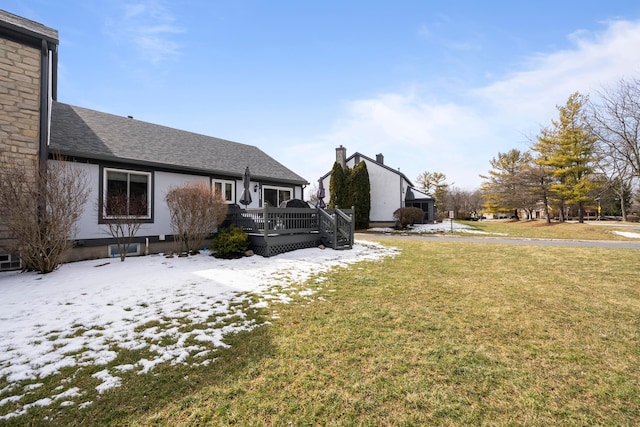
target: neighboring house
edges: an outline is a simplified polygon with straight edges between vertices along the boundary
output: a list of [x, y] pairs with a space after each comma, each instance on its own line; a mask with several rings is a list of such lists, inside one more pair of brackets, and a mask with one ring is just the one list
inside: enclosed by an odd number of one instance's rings
[[[148, 243], [151, 252], [163, 251], [170, 247], [172, 241], [169, 212], [164, 198], [170, 188], [194, 181], [206, 182], [223, 194], [230, 205], [238, 204], [243, 188], [243, 174], [247, 165], [250, 169], [252, 202], [248, 207], [278, 206], [284, 200], [302, 198], [307, 181], [278, 162], [256, 147], [175, 129], [61, 103], [56, 101], [57, 31], [0, 10], [0, 150], [10, 161], [29, 166], [35, 164], [42, 168], [59, 156], [75, 167], [85, 170], [90, 184], [90, 200], [78, 224], [77, 245], [68, 259], [77, 259], [108, 256], [111, 239], [105, 224], [104, 195], [107, 188], [126, 188], [127, 194], [144, 195], [148, 203], [136, 241], [138, 252]], [[0, 264], [0, 268], [15, 268], [17, 260], [6, 252], [11, 236], [3, 234], [0, 220]]]
[[[393, 213], [401, 207], [418, 207], [424, 211], [424, 223], [431, 223], [435, 221], [435, 198], [415, 188], [411, 181], [401, 172], [384, 164], [384, 158], [382, 154], [377, 154], [375, 160], [357, 152], [347, 157], [345, 147], [341, 146], [336, 149], [336, 162], [343, 167], [348, 167], [352, 169], [360, 162], [365, 162], [369, 176], [371, 192], [370, 194], [371, 208], [369, 217], [371, 226], [393, 225], [395, 221]], [[330, 198], [330, 187], [331, 171], [321, 177], [326, 194], [324, 201], [328, 202]]]

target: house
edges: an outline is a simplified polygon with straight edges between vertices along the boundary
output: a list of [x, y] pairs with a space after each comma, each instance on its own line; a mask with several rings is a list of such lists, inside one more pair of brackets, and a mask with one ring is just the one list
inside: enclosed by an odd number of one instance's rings
[[[384, 158], [383, 154], [377, 154], [375, 160], [358, 152], [346, 157], [346, 148], [341, 145], [336, 150], [336, 162], [344, 168], [348, 167], [352, 169], [360, 162], [365, 162], [369, 176], [371, 192], [370, 194], [371, 206], [369, 218], [371, 226], [387, 226], [395, 224], [393, 213], [400, 207], [418, 207], [424, 211], [424, 223], [431, 223], [435, 221], [435, 198], [425, 192], [418, 190], [406, 176], [398, 170], [384, 164]], [[325, 203], [330, 197], [330, 185], [331, 171], [321, 177], [322, 182], [326, 192]]]
[[283, 201], [301, 197], [306, 180], [293, 172], [256, 147], [148, 123], [131, 118], [112, 115], [53, 101], [49, 153], [62, 156], [76, 167], [83, 168], [90, 179], [90, 200], [96, 201], [95, 206], [88, 206], [79, 222], [77, 240], [80, 247], [95, 248], [95, 251], [84, 250], [80, 256], [105, 256], [111, 239], [106, 235], [104, 226], [106, 211], [100, 204], [105, 198], [107, 188], [119, 186], [143, 195], [148, 202], [137, 238], [138, 243], [149, 242], [158, 251], [166, 251], [167, 245], [161, 243], [172, 240], [169, 213], [164, 198], [170, 188], [189, 182], [202, 181], [221, 192], [229, 205], [238, 205], [243, 189], [243, 175], [247, 165], [251, 173], [250, 188], [253, 202], [245, 207], [277, 206]]
[[[256, 147], [140, 121], [130, 117], [123, 117], [57, 102], [57, 72], [58, 34], [56, 30], [0, 10], [0, 152], [7, 161], [32, 169], [32, 177], [49, 163], [62, 160], [86, 172], [90, 188], [89, 202], [79, 222], [76, 238], [77, 246], [69, 256], [70, 260], [109, 256], [112, 241], [104, 223], [106, 212], [104, 205], [105, 189], [116, 187], [127, 188], [127, 192], [145, 196], [147, 205], [140, 219], [143, 224], [138, 232], [133, 250], [140, 252], [148, 247], [150, 252], [161, 252], [173, 247], [169, 214], [164, 198], [170, 188], [194, 181], [206, 182], [223, 194], [230, 205], [238, 205], [243, 189], [243, 176], [247, 165], [251, 173], [250, 188], [253, 200], [247, 207], [277, 206], [284, 200], [302, 198], [307, 181]], [[0, 217], [0, 269], [19, 267], [19, 260], [8, 252], [12, 238], [2, 226]]]

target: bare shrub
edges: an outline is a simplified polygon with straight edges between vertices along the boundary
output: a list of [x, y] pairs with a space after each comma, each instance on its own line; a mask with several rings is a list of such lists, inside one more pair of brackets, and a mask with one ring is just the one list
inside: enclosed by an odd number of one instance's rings
[[[1, 163], [7, 165], [0, 173], [0, 214], [9, 232], [16, 241], [12, 250], [18, 253], [23, 263], [23, 269], [47, 273], [55, 270], [61, 263], [64, 252], [71, 247], [76, 230], [76, 224], [82, 213], [88, 198], [88, 183], [85, 171], [75, 167], [59, 158], [49, 162], [45, 171], [38, 171], [34, 161], [34, 169], [22, 167], [3, 159]], [[35, 176], [27, 172], [31, 170], [36, 170]]]
[[228, 206], [220, 193], [214, 193], [206, 183], [198, 182], [186, 184], [180, 187], [171, 188], [165, 197], [170, 213], [172, 230], [176, 242], [178, 254], [183, 251], [194, 253], [200, 249], [205, 238], [214, 232], [217, 227], [226, 218]]
[[133, 196], [129, 197], [124, 193], [107, 194], [104, 202], [105, 204], [103, 220], [107, 227], [108, 231], [116, 242], [118, 248], [120, 260], [124, 262], [130, 246], [143, 222], [140, 220], [147, 215], [148, 206], [147, 197], [143, 196]]
[[424, 213], [422, 209], [414, 207], [403, 207], [398, 209], [393, 213], [394, 217], [398, 223], [400, 228], [405, 228], [409, 225], [412, 225], [418, 222], [422, 222], [424, 217]]

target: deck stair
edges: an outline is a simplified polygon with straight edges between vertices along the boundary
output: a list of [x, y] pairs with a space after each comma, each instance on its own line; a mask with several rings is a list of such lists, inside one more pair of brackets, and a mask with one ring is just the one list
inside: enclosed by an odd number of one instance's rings
[[353, 209], [347, 211], [336, 208], [334, 209], [319, 210], [319, 226], [322, 243], [326, 246], [336, 250], [351, 249], [353, 245], [354, 232]]

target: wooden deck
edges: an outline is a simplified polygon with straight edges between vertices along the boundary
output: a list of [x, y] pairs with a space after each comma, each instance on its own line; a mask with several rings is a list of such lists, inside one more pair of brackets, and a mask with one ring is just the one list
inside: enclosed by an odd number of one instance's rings
[[229, 213], [225, 225], [235, 225], [241, 227], [249, 236], [250, 247], [256, 254], [267, 257], [299, 249], [316, 247], [323, 245], [337, 250], [350, 249], [353, 245], [354, 226], [353, 217], [353, 209], [286, 208], [266, 207], [262, 209], [236, 209]]

